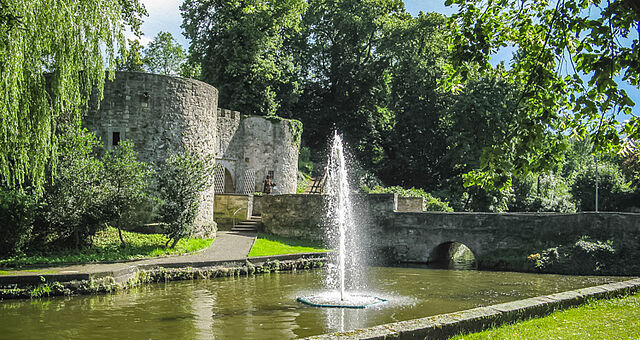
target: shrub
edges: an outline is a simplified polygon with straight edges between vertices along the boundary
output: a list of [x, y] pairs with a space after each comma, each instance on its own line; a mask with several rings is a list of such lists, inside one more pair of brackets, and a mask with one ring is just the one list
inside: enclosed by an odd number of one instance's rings
[[13, 256], [21, 252], [30, 240], [33, 227], [35, 213], [37, 206], [37, 195], [31, 194], [18, 190], [0, 187], [0, 220], [2, 224], [0, 227], [0, 258]]
[[171, 155], [161, 169], [158, 181], [160, 192], [160, 197], [162, 201], [159, 212], [162, 220], [167, 224], [165, 233], [173, 242], [172, 249], [180, 239], [193, 235], [194, 223], [199, 209], [201, 192], [210, 184], [210, 175], [213, 171], [212, 160], [197, 156], [193, 153], [188, 152], [180, 154]]
[[515, 180], [513, 186], [513, 197], [508, 206], [508, 211], [527, 212], [575, 212], [576, 208], [573, 202], [573, 198], [569, 190], [569, 186], [563, 178], [554, 174], [541, 174], [537, 176], [529, 176]]
[[527, 259], [533, 263], [535, 268], [541, 271], [548, 272], [558, 272], [572, 274], [580, 274], [601, 273], [614, 264], [613, 256], [616, 252], [611, 241], [604, 242], [597, 240], [593, 240], [587, 236], [583, 236], [574, 243], [569, 245], [563, 245], [546, 249], [538, 253], [529, 255]]
[[124, 246], [125, 241], [122, 235], [122, 228], [128, 226], [132, 226], [138, 219], [138, 215], [139, 208], [146, 204], [149, 205], [147, 192], [148, 184], [152, 171], [145, 162], [137, 161], [132, 142], [124, 141], [112, 150], [108, 151], [103, 158], [104, 174], [102, 186], [103, 195], [102, 200], [103, 214], [105, 222], [118, 229], [120, 240]]
[[76, 248], [87, 242], [90, 235], [94, 234], [103, 224], [104, 220], [101, 207], [103, 192], [101, 185], [101, 177], [104, 170], [104, 164], [96, 156], [94, 151], [100, 144], [94, 135], [81, 128], [76, 124], [70, 124], [59, 136], [59, 149], [56, 167], [44, 189], [43, 203], [38, 213], [39, 226], [38, 231], [46, 240], [61, 242], [65, 247], [75, 243]]
[[371, 189], [366, 186], [362, 188], [368, 193], [395, 193], [402, 197], [421, 197], [425, 198], [427, 211], [438, 211], [453, 212], [453, 209], [449, 206], [448, 202], [441, 200], [424, 191], [423, 189], [419, 189], [415, 188], [405, 189], [399, 186], [385, 187], [377, 186]]
[[[620, 168], [616, 165], [609, 163], [604, 163], [599, 165], [598, 170], [598, 198], [599, 202], [598, 207], [600, 211], [621, 211], [626, 209], [630, 204], [628, 197], [631, 195], [630, 183], [626, 180]], [[584, 211], [595, 211], [595, 167], [592, 163], [578, 171], [572, 184], [570, 190], [573, 196], [578, 203], [579, 210]]]

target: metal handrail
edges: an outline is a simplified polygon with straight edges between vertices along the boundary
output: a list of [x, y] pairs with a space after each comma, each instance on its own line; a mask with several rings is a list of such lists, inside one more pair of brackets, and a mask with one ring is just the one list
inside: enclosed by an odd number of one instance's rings
[[248, 209], [244, 207], [240, 207], [242, 208], [238, 208], [234, 213], [232, 217], [232, 224], [234, 228], [235, 226], [235, 217], [238, 212], [243, 209]]

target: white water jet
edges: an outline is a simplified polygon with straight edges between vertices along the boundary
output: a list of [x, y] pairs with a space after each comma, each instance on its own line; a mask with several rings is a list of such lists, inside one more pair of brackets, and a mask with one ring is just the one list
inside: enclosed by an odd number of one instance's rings
[[299, 297], [298, 301], [314, 306], [323, 307], [362, 308], [385, 302], [387, 300], [353, 291], [356, 287], [362, 286], [362, 282], [357, 282], [363, 278], [359, 273], [362, 269], [359, 257], [362, 244], [357, 243], [363, 239], [358, 234], [358, 229], [354, 219], [351, 191], [348, 178], [348, 172], [342, 136], [335, 132], [331, 145], [326, 170], [326, 182], [324, 190], [326, 201], [326, 207], [327, 213], [325, 221], [327, 225], [327, 236], [332, 248], [337, 250], [337, 263], [330, 265], [326, 282], [328, 290], [313, 296]]
[[326, 192], [328, 200], [327, 222], [330, 224], [329, 233], [334, 233], [337, 228], [338, 236], [338, 268], [340, 297], [341, 301], [345, 301], [345, 271], [347, 252], [346, 246], [348, 229], [352, 232], [355, 228], [355, 224], [353, 219], [352, 208], [346, 163], [344, 152], [342, 137], [335, 132], [332, 144], [326, 171], [327, 173]]

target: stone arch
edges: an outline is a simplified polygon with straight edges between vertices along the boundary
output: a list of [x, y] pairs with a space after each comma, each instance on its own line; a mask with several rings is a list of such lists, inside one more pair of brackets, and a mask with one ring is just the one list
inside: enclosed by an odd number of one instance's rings
[[478, 262], [475, 254], [468, 246], [460, 242], [454, 241], [449, 241], [438, 244], [432, 251], [429, 256], [428, 264], [430, 264], [440, 268], [453, 269], [476, 269], [478, 265]]

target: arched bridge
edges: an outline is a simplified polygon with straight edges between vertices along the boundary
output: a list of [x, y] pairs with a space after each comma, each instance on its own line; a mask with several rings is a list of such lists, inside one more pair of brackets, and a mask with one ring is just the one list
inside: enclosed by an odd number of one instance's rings
[[[360, 219], [369, 233], [362, 245], [369, 245], [376, 257], [397, 262], [409, 262], [428, 263], [433, 261], [439, 246], [452, 242], [462, 243], [472, 251], [480, 268], [511, 270], [532, 270], [532, 264], [526, 257], [549, 248], [574, 244], [585, 236], [594, 241], [610, 241], [615, 251], [615, 262], [637, 262], [640, 257], [640, 214], [632, 213], [586, 212], [571, 214], [547, 213], [455, 213], [433, 212], [398, 212], [398, 197], [387, 194], [362, 196], [362, 200], [367, 209]], [[284, 236], [322, 239], [322, 199], [316, 195], [282, 195], [269, 198], [263, 207], [263, 222], [267, 231]], [[640, 265], [635, 265], [630, 272], [617, 271], [621, 274], [640, 275]]]

